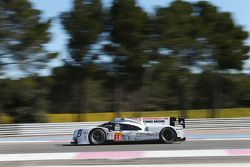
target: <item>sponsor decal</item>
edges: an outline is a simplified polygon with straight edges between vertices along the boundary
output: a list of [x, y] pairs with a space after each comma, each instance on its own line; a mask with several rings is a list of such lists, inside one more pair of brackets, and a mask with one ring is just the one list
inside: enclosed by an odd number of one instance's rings
[[142, 122], [147, 123], [165, 123], [165, 120], [145, 120]]
[[169, 118], [143, 118], [143, 122], [146, 123], [165, 123], [165, 121]]
[[158, 135], [154, 133], [136, 133], [136, 135], [135, 133], [136, 137], [146, 137]]
[[119, 142], [119, 141], [123, 141], [123, 133], [121, 132], [115, 132], [114, 135], [114, 141]]

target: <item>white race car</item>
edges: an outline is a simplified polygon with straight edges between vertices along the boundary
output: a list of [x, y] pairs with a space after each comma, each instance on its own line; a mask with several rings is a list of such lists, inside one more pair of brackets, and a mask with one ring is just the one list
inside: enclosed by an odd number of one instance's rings
[[153, 118], [116, 118], [109, 122], [104, 123], [98, 126], [75, 130], [73, 136], [73, 140], [70, 144], [89, 144], [98, 145], [103, 144], [106, 142], [121, 142], [142, 141], [155, 140], [159, 140], [164, 143], [169, 144], [175, 141], [185, 141], [186, 139], [184, 131], [185, 125], [185, 118], [178, 118], [178, 124], [175, 117], [155, 117]]

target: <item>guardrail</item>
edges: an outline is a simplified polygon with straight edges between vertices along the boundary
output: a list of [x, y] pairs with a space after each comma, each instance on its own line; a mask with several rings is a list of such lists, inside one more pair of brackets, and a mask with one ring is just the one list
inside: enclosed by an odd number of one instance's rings
[[[75, 129], [93, 126], [103, 123], [104, 122], [70, 122], [68, 123], [40, 123], [18, 124], [0, 124], [0, 137], [5, 137], [24, 136], [28, 136], [49, 135], [59, 135], [72, 134]], [[187, 119], [186, 122], [186, 128], [189, 129], [208, 129], [206, 130], [213, 129], [239, 129], [250, 128], [250, 118], [217, 118], [215, 119]]]
[[248, 118], [243, 117], [245, 118], [222, 118], [198, 119], [187, 119], [186, 124], [187, 129], [230, 129], [245, 129], [250, 128], [250, 118], [246, 117]]

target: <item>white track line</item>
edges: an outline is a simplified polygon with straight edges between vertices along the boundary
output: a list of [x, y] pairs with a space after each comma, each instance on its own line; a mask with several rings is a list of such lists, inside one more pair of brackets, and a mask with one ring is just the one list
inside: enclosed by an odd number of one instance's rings
[[68, 140], [63, 141], [57, 140], [59, 141], [55, 140], [43, 141], [44, 140], [38, 141], [26, 140], [28, 141], [24, 140], [26, 141], [0, 141], [0, 144], [7, 144], [22, 143], [68, 143], [69, 145], [70, 141], [71, 140], [66, 141]]
[[153, 151], [123, 151], [101, 152], [83, 152], [61, 153], [36, 153], [30, 154], [32, 153], [26, 154], [0, 154], [0, 162], [13, 161], [25, 161], [46, 160], [55, 160], [78, 159], [108, 159], [113, 160], [122, 159], [126, 159], [149, 158], [163, 158], [186, 157], [205, 157], [238, 156], [250, 156], [250, 149], [221, 149], [219, 150], [185, 150]]
[[61, 160], [70, 159], [74, 159], [76, 153], [35, 153], [31, 154], [0, 154], [0, 162], [12, 161], [28, 161], [45, 160]]
[[[145, 164], [139, 165], [90, 165], [82, 165], [80, 166], [89, 167], [118, 167], [116, 166], [123, 167], [202, 167], [200, 166], [205, 167], [233, 167], [237, 166], [244, 167], [249, 167], [250, 165], [249, 163], [217, 163], [209, 163], [207, 164], [167, 164], [151, 165], [143, 165]], [[35, 166], [38, 167], [78, 167], [77, 165], [75, 166]], [[24, 165], [23, 167], [25, 167]]]
[[190, 138], [192, 139], [187, 139], [187, 141], [230, 141], [235, 140], [233, 141], [240, 140], [250, 140], [250, 138]]

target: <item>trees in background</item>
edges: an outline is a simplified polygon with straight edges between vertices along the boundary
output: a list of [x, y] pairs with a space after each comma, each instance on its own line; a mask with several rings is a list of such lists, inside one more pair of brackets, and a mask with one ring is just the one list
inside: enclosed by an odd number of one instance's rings
[[33, 8], [31, 4], [28, 0], [22, 0], [18, 1], [12, 0], [1, 0], [0, 3], [0, 67], [7, 66], [14, 67], [20, 69], [24, 72], [27, 72], [28, 74], [37, 72], [37, 70], [45, 67], [46, 63], [57, 55], [56, 53], [48, 53], [44, 48], [44, 44], [48, 43], [50, 39], [50, 34], [48, 31], [50, 26], [51, 20], [41, 21], [41, 11]]
[[[210, 107], [212, 110], [211, 117], [214, 117], [216, 108], [220, 107], [220, 103], [218, 103], [223, 93], [223, 85], [220, 83], [227, 79], [222, 76], [231, 69], [240, 70], [243, 68], [243, 62], [248, 58], [249, 46], [246, 46], [244, 42], [248, 38], [248, 33], [242, 29], [242, 27], [235, 24], [229, 12], [219, 12], [216, 7], [209, 3], [203, 1], [195, 3], [190, 3], [182, 1], [175, 1], [169, 5], [171, 6], [157, 9], [155, 19], [155, 32], [158, 43], [157, 46], [168, 51], [168, 55], [174, 59], [174, 63], [178, 63], [178, 69], [187, 69], [191, 72], [197, 70], [205, 73], [209, 73], [210, 79], [212, 81], [207, 81], [209, 85], [210, 93], [206, 94], [209, 98]], [[179, 108], [185, 110], [186, 103], [190, 97], [187, 89], [188, 86], [187, 77], [182, 71], [176, 76], [177, 78], [176, 83], [180, 84], [178, 93], [180, 103]]]
[[[91, 1], [87, 0], [74, 0], [73, 7], [70, 11], [62, 13], [60, 17], [63, 26], [69, 36], [68, 46], [69, 56], [67, 63], [64, 70], [70, 69], [69, 75], [65, 74], [65, 80], [70, 80], [74, 76], [72, 81], [69, 81], [72, 88], [68, 90], [75, 92], [70, 97], [74, 100], [75, 112], [80, 114], [85, 111], [88, 101], [86, 91], [88, 89], [86, 81], [90, 76], [91, 78], [90, 72], [93, 61], [96, 57], [96, 53], [91, 52], [93, 48], [93, 45], [97, 42], [98, 38], [103, 30], [102, 5], [100, 0], [95, 0]], [[79, 116], [79, 120], [81, 119]]]
[[156, 13], [154, 20], [155, 25], [154, 26], [155, 41], [157, 41], [156, 45], [156, 49], [165, 51], [160, 56], [164, 59], [170, 59], [173, 61], [161, 61], [165, 66], [169, 66], [169, 63], [176, 64], [171, 66], [176, 68], [169, 69], [168, 73], [170, 73], [165, 79], [167, 84], [169, 85], [170, 92], [172, 97], [177, 97], [175, 105], [182, 111], [182, 115], [186, 117], [186, 111], [188, 106], [189, 92], [188, 88], [189, 86], [189, 82], [188, 77], [190, 69], [189, 68], [194, 66], [196, 62], [197, 55], [196, 44], [196, 29], [197, 19], [193, 15], [193, 7], [191, 3], [180, 1], [175, 1], [167, 7], [157, 8]]
[[[27, 0], [1, 0], [0, 3], [0, 74], [2, 79], [5, 74], [14, 75], [18, 71], [26, 75], [33, 75], [39, 72], [39, 70], [43, 69], [47, 66], [49, 61], [57, 56], [57, 54], [48, 52], [45, 50], [44, 45], [48, 43], [50, 39], [49, 27], [51, 22], [51, 19], [45, 20], [41, 20], [41, 11], [33, 8], [31, 3]], [[40, 114], [46, 110], [42, 108], [48, 105], [43, 102], [47, 100], [47, 96], [43, 96], [43, 89], [40, 89], [34, 82], [32, 78], [22, 79], [17, 83], [14, 81], [4, 81], [0, 80], [1, 87], [0, 90], [0, 117], [5, 108], [7, 113], [17, 116], [15, 121], [18, 122], [22, 120], [18, 118], [27, 117], [29, 114], [31, 120], [26, 120], [32, 122], [40, 119]], [[36, 114], [37, 116], [32, 117], [32, 114]]]
[[[202, 58], [203, 64], [204, 70], [209, 73], [213, 83], [210, 86], [210, 99], [211, 117], [215, 117], [216, 112], [215, 111], [216, 108], [220, 108], [222, 101], [226, 101], [227, 96], [232, 97], [228, 94], [225, 94], [225, 90], [230, 82], [226, 82], [229, 80], [226, 76], [229, 70], [242, 70], [244, 61], [248, 58], [249, 47], [243, 42], [248, 38], [248, 33], [242, 29], [242, 27], [235, 24], [232, 19], [231, 14], [227, 12], [219, 12], [216, 7], [212, 5], [207, 2], [198, 2], [194, 7], [197, 16], [199, 16], [199, 29], [200, 33], [198, 34], [204, 44]], [[234, 87], [230, 87], [231, 89]]]
[[[143, 65], [147, 63], [148, 59], [144, 54], [145, 48], [144, 44], [148, 41], [148, 21], [149, 19], [146, 12], [142, 10], [142, 8], [136, 5], [135, 0], [114, 0], [112, 6], [110, 10], [110, 23], [108, 23], [107, 30], [110, 34], [109, 37], [112, 43], [105, 45], [105, 51], [108, 55], [112, 57], [112, 61], [107, 68], [110, 81], [109, 82], [109, 86], [114, 93], [113, 109], [119, 116], [119, 112], [126, 104], [122, 102], [124, 102], [132, 92], [136, 92], [132, 98], [132, 100], [137, 101], [140, 95], [139, 89], [140, 89], [142, 83], [144, 72]], [[140, 108], [139, 104], [134, 104], [138, 107], [136, 109]], [[129, 102], [127, 105], [132, 105]]]
[[72, 64], [80, 64], [78, 65], [87, 64], [88, 57], [94, 56], [90, 52], [92, 45], [96, 43], [99, 36], [103, 29], [102, 19], [102, 6], [100, 0], [95, 0], [91, 1], [87, 0], [74, 0], [73, 7], [70, 11], [62, 13], [60, 17], [62, 24], [69, 36], [68, 46], [69, 54], [69, 61], [73, 61]]
[[[105, 52], [113, 61], [99, 66], [106, 69], [106, 90], [113, 90], [113, 103], [113, 111], [117, 112], [129, 106], [129, 110], [143, 110], [159, 108], [164, 108], [164, 106], [173, 106], [182, 110], [185, 117], [185, 110], [190, 108], [197, 94], [204, 95], [208, 100], [206, 106], [213, 109], [220, 107], [221, 102], [218, 102], [221, 97], [226, 97], [222, 82], [227, 83], [228, 78], [224, 78], [221, 74], [226, 74], [230, 69], [241, 70], [244, 61], [247, 57], [249, 47], [244, 42], [247, 37], [247, 33], [242, 28], [234, 23], [229, 13], [218, 11], [216, 7], [207, 2], [202, 2], [192, 3], [181, 1], [175, 1], [167, 7], [158, 8], [155, 15], [148, 16], [141, 8], [137, 6], [134, 0], [125, 1], [123, 0], [114, 0], [110, 9], [105, 16], [104, 28], [103, 32], [108, 34], [106, 40], [110, 42], [103, 48]], [[197, 85], [209, 85], [208, 91], [201, 86], [198, 93], [193, 91], [200, 76], [203, 82]], [[83, 27], [89, 27], [79, 21], [74, 21], [71, 17], [70, 22]], [[203, 75], [195, 75], [193, 82], [192, 72], [198, 72]], [[97, 1], [88, 1], [88, 5], [95, 4]], [[161, 105], [155, 105], [154, 100], [160, 101]], [[89, 43], [95, 44], [97, 38]], [[153, 69], [151, 62], [156, 62]], [[203, 73], [207, 81], [207, 84], [204, 80]], [[88, 38], [80, 40], [88, 41]], [[88, 56], [88, 52], [82, 55]], [[88, 62], [87, 59], [79, 59]], [[214, 109], [211, 116], [214, 117]], [[69, 33], [72, 39], [73, 34]]]
[[1, 93], [1, 99], [5, 113], [13, 117], [14, 119], [13, 121], [17, 123], [21, 123], [42, 122], [46, 122], [45, 114], [48, 113], [48, 106], [50, 105], [49, 98], [50, 79], [46, 77], [28, 77], [18, 80], [2, 80], [1, 85], [4, 89]]

